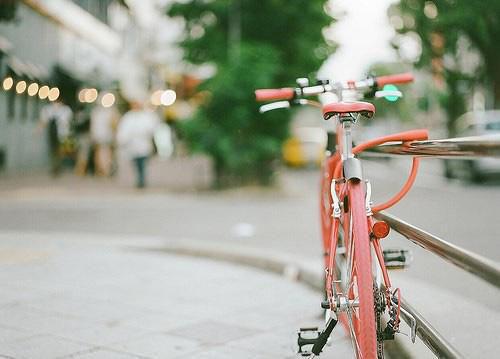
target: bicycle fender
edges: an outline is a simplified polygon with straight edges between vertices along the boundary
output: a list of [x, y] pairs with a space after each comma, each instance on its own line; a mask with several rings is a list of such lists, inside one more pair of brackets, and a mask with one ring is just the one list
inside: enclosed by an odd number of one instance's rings
[[355, 179], [362, 180], [363, 177], [362, 172], [361, 162], [359, 159], [355, 158], [349, 158], [343, 161], [343, 163], [344, 177], [348, 180]]

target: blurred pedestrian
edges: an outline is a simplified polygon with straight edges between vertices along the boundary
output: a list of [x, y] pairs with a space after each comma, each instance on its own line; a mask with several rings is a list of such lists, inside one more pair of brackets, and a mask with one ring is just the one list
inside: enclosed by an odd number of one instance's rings
[[87, 173], [91, 150], [90, 127], [90, 118], [88, 112], [82, 109], [77, 111], [74, 117], [75, 117], [73, 125], [74, 132], [77, 138], [77, 148], [78, 146], [75, 168], [75, 173], [78, 175], [83, 176]]
[[47, 133], [48, 144], [52, 175], [56, 176], [60, 173], [62, 160], [62, 147], [65, 142], [69, 141], [71, 121], [73, 116], [72, 110], [59, 99], [43, 107], [40, 114], [39, 129], [46, 129]]
[[160, 124], [159, 116], [153, 111], [145, 109], [142, 103], [137, 101], [131, 101], [131, 108], [122, 118], [118, 125], [117, 138], [118, 144], [123, 148], [127, 155], [132, 160], [136, 173], [136, 186], [143, 189], [146, 185], [146, 167], [148, 159], [153, 154], [153, 137], [156, 130]]
[[94, 152], [95, 174], [106, 177], [110, 175], [113, 156], [112, 152], [113, 148], [116, 128], [118, 120], [118, 113], [114, 107], [105, 107], [99, 104], [92, 109], [90, 117], [90, 132], [92, 143], [94, 147]]

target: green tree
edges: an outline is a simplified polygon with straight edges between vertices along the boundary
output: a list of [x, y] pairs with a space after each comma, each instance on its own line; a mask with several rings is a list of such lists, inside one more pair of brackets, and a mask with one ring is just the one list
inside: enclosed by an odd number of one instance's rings
[[53, 85], [58, 87], [60, 91], [60, 97], [62, 101], [73, 109], [77, 108], [79, 104], [77, 101], [77, 94], [78, 90], [82, 87], [83, 81], [75, 77], [71, 72], [61, 65], [58, 64], [53, 67], [51, 72], [50, 81]]
[[[448, 115], [448, 129], [453, 135], [455, 119], [466, 110], [465, 96], [471, 96], [469, 89], [477, 82], [482, 83], [493, 89], [495, 107], [500, 104], [500, 66], [498, 60], [500, 56], [500, 47], [495, 44], [500, 35], [500, 2], [496, 0], [402, 0], [389, 9], [389, 15], [398, 32], [404, 34], [418, 34], [422, 49], [422, 53], [416, 64], [429, 69], [438, 77], [442, 78], [446, 85], [441, 101]], [[473, 61], [477, 53], [480, 61]]]
[[0, 22], [9, 22], [15, 20], [16, 16], [16, 14], [19, 2], [18, 0], [3, 0], [1, 1], [0, 2]]
[[334, 43], [325, 42], [322, 31], [334, 21], [325, 11], [327, 0], [298, 0], [293, 3], [283, 0], [264, 1], [244, 0], [190, 0], [174, 4], [168, 11], [168, 16], [181, 17], [185, 20], [184, 38], [180, 43], [187, 61], [195, 65], [210, 64], [216, 66], [216, 74], [200, 86], [209, 94], [208, 99], [202, 104], [194, 116], [180, 126], [181, 133], [193, 150], [207, 152], [214, 160], [219, 184], [237, 183], [241, 181], [253, 181], [268, 182], [271, 178], [274, 166], [281, 153], [281, 145], [288, 133], [289, 116], [284, 112], [259, 116], [253, 93], [256, 88], [275, 87], [293, 83], [296, 77], [310, 74], [318, 69], [321, 64], [334, 50]]

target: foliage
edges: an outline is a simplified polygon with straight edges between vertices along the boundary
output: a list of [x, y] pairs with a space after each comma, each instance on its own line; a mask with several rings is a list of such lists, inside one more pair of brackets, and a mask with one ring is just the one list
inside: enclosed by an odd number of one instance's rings
[[421, 41], [422, 53], [417, 62], [418, 66], [430, 69], [438, 76], [442, 77], [446, 83], [447, 91], [443, 94], [442, 103], [448, 114], [448, 129], [453, 132], [455, 119], [466, 109], [465, 97], [472, 94], [465, 92], [478, 81], [492, 86], [496, 105], [500, 104], [500, 67], [497, 62], [500, 55], [500, 48], [496, 43], [500, 35], [500, 1], [494, 0], [400, 0], [399, 4], [392, 6], [388, 15], [397, 17], [395, 24], [397, 31], [404, 34], [417, 33]]
[[0, 3], [0, 22], [3, 22], [1, 21], [7, 22], [15, 20], [15, 18], [19, 2], [19, 0], [1, 0]]
[[220, 185], [244, 180], [270, 181], [273, 167], [280, 156], [282, 142], [288, 134], [288, 116], [285, 112], [259, 116], [253, 93], [256, 88], [280, 86], [293, 83], [295, 78], [316, 71], [322, 62], [334, 49], [334, 44], [325, 42], [322, 33], [323, 29], [334, 20], [323, 11], [326, 0], [296, 0], [293, 5], [284, 0], [263, 1], [245, 0], [189, 0], [182, 3], [175, 3], [168, 11], [169, 16], [181, 16], [185, 21], [185, 35], [180, 44], [184, 51], [185, 60], [195, 65], [208, 64], [216, 65], [216, 75], [201, 85], [201, 89], [209, 94], [194, 116], [180, 125], [182, 133], [192, 149], [205, 152], [213, 157]]
[[77, 106], [77, 93], [79, 89], [82, 85], [82, 81], [73, 76], [70, 72], [60, 65], [55, 65], [52, 70], [51, 75], [49, 80], [51, 84], [58, 87], [60, 91], [60, 96], [62, 101], [69, 106], [75, 110]]

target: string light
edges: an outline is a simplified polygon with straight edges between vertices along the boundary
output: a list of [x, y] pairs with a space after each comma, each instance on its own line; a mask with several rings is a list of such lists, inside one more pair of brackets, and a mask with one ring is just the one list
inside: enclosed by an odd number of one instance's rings
[[113, 106], [115, 102], [115, 96], [111, 93], [108, 93], [104, 94], [101, 100], [101, 102], [102, 106], [107, 108]]
[[78, 96], [79, 101], [83, 103], [83, 102], [87, 102], [85, 100], [86, 91], [89, 89], [85, 88], [79, 91]]
[[16, 92], [19, 94], [21, 94], [26, 90], [27, 86], [26, 82], [22, 80], [16, 84]]
[[173, 104], [176, 100], [176, 92], [173, 90], [170, 89], [165, 91], [161, 94], [161, 96], [160, 100], [162, 105], [167, 106], [169, 106]]
[[8, 77], [3, 80], [3, 89], [6, 91], [10, 90], [12, 87], [14, 83], [14, 81], [12, 77]]
[[151, 103], [155, 106], [160, 106], [161, 104], [161, 95], [162, 97], [163, 91], [161, 90], [156, 90], [151, 96]]
[[97, 99], [98, 95], [98, 91], [94, 88], [90, 88], [92, 89], [87, 89], [85, 92], [84, 99], [85, 97], [85, 102], [90, 103], [92, 103]]
[[35, 96], [37, 94], [39, 89], [39, 85], [36, 83], [31, 83], [28, 87], [28, 95], [31, 96]]
[[60, 92], [58, 88], [57, 87], [53, 87], [55, 88], [50, 89], [48, 95], [49, 102], [50, 101], [55, 101], [59, 98]]
[[44, 85], [39, 90], [38, 95], [41, 100], [46, 99], [48, 97], [49, 93], [50, 90], [48, 86]]

